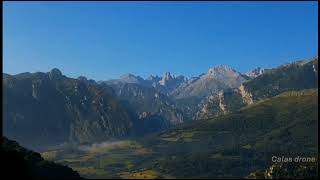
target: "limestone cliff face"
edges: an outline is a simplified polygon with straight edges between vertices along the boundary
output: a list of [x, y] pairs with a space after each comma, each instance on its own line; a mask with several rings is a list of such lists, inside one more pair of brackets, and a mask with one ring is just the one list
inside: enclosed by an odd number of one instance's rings
[[227, 112], [225, 111], [227, 111], [225, 106], [226, 106], [224, 99], [224, 95], [223, 91], [220, 91], [218, 94], [219, 102], [219, 106], [222, 112], [225, 113]]
[[212, 95], [208, 97], [201, 102], [199, 106], [201, 107], [199, 111], [195, 115], [194, 119], [203, 119], [208, 118], [214, 116], [218, 116], [222, 114], [224, 114], [235, 111], [236, 110], [248, 104], [243, 100], [240, 90], [236, 88], [233, 89], [231, 89], [223, 90], [218, 93]]
[[[220, 94], [215, 94], [213, 95], [212, 95], [203, 100], [199, 105], [199, 109], [200, 109], [195, 115], [193, 118], [194, 120], [205, 119], [209, 118], [210, 117], [214, 117], [223, 114], [225, 109], [221, 101], [221, 96], [218, 95]], [[222, 107], [224, 108], [221, 108]]]
[[166, 72], [163, 76], [161, 80], [157, 82], [155, 86], [154, 87], [159, 91], [163, 93], [168, 95], [182, 84], [186, 82], [187, 80], [188, 79], [181, 75], [179, 76], [171, 75], [171, 73], [170, 72]]
[[259, 76], [265, 72], [265, 69], [261, 68], [262, 67], [258, 67], [246, 73], [245, 74], [250, 77], [253, 78], [255, 78]]
[[240, 88], [239, 86], [239, 91], [244, 103], [248, 105], [253, 104], [252, 94], [248, 92], [245, 88], [243, 84], [241, 84]]

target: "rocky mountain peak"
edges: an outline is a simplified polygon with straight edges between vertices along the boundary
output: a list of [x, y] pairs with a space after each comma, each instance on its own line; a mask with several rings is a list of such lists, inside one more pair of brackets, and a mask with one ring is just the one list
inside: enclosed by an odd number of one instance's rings
[[128, 73], [129, 74], [125, 74], [121, 76], [120, 77], [121, 80], [126, 82], [129, 83], [137, 83], [144, 80], [144, 79], [139, 76], [136, 76], [132, 74]]
[[134, 78], [138, 77], [132, 74], [128, 73], [126, 74], [124, 74], [120, 76], [121, 79], [130, 78]]
[[209, 69], [208, 72], [208, 74], [222, 73], [229, 72], [235, 72], [235, 70], [234, 70], [230, 67], [226, 65], [218, 65], [214, 67]]
[[246, 73], [245, 74], [250, 77], [254, 78], [262, 74], [263, 72], [264, 74], [265, 69], [260, 67], [257, 67], [252, 70]]
[[87, 81], [87, 78], [84, 76], [80, 76], [79, 75], [78, 80], [84, 81]]
[[53, 68], [49, 73], [49, 78], [52, 79], [58, 79], [62, 77], [62, 73], [59, 69], [55, 68]]
[[170, 72], [165, 72], [165, 73], [160, 81], [159, 80], [160, 85], [165, 85], [166, 83], [174, 78], [171, 74]]
[[174, 76], [172, 76], [170, 72], [165, 72], [165, 75], [164, 73], [163, 79], [168, 80], [172, 79]]
[[147, 78], [147, 80], [154, 81], [159, 81], [161, 78], [160, 77], [156, 75], [157, 76], [151, 75]]

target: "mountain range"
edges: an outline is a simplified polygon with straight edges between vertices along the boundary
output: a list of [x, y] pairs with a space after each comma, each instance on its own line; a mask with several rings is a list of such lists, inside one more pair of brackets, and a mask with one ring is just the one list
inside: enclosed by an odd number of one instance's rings
[[219, 65], [209, 69], [207, 73], [202, 74], [194, 78], [188, 79], [183, 76], [176, 76], [166, 72], [163, 77], [151, 76], [146, 79], [131, 74], [123, 75], [120, 79], [98, 82], [88, 80], [82, 76], [76, 79], [64, 76], [58, 69], [53, 69], [47, 73], [23, 73], [15, 75], [3, 74], [4, 108], [4, 134], [30, 148], [41, 148], [45, 146], [56, 145], [66, 143], [86, 143], [103, 141], [108, 139], [143, 135], [156, 132], [189, 121], [216, 116], [237, 110], [258, 100], [274, 96], [286, 91], [307, 89], [317, 87], [317, 75], [318, 61], [317, 57], [311, 60], [296, 62], [265, 71], [260, 69], [254, 69], [251, 74], [245, 75], [225, 65]]
[[[270, 163], [270, 156], [274, 154], [307, 155], [317, 158], [318, 134], [318, 56], [309, 60], [297, 61], [269, 69], [257, 68], [247, 73], [243, 74], [225, 65], [219, 65], [196, 77], [189, 79], [181, 75], [176, 77], [167, 71], [162, 77], [151, 76], [146, 79], [132, 74], [126, 74], [117, 79], [96, 82], [85, 77], [71, 78], [64, 75], [56, 67], [49, 72], [23, 73], [13, 75], [3, 74], [3, 131], [5, 136], [30, 149], [42, 152], [45, 157], [76, 169], [84, 177], [111, 178], [131, 178], [143, 176], [153, 178], [216, 178], [293, 177], [305, 177], [306, 173], [316, 174], [313, 163], [308, 170], [298, 166], [291, 166]], [[85, 149], [95, 149], [90, 151], [79, 148], [99, 143], [106, 144]], [[276, 174], [270, 172], [274, 167]], [[292, 171], [300, 171], [296, 175]]]

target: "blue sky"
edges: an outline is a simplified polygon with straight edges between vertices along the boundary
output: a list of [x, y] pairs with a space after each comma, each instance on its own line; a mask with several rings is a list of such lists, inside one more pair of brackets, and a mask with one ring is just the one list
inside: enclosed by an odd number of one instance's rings
[[66, 75], [72, 77], [83, 75], [96, 80], [104, 80], [112, 78], [117, 78], [124, 73], [131, 73], [146, 77], [151, 74], [160, 75], [167, 71], [189, 77], [198, 75], [219, 64], [226, 64], [241, 72], [245, 72], [257, 66], [268, 68], [295, 60], [308, 59], [318, 55], [318, 2], [313, 2], [4, 2], [3, 11], [3, 31], [3, 72], [11, 74], [25, 72], [48, 71], [56, 66]]

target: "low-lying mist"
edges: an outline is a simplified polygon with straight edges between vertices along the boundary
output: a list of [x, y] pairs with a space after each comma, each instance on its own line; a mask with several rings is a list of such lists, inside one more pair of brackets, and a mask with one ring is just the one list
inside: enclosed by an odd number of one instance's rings
[[42, 149], [38, 149], [39, 152], [45, 152], [49, 151], [62, 149], [66, 151], [86, 151], [84, 152], [99, 150], [97, 149], [103, 148], [120, 145], [121, 144], [125, 142], [125, 140], [109, 140], [103, 142], [88, 144], [90, 143], [85, 144], [73, 143], [67, 143], [67, 142], [55, 145], [52, 145]]
[[98, 143], [94, 143], [90, 145], [78, 145], [78, 150], [85, 151], [93, 151], [97, 150], [101, 148], [104, 148], [116, 145], [118, 145], [124, 142], [125, 141], [106, 141], [104, 142]]

